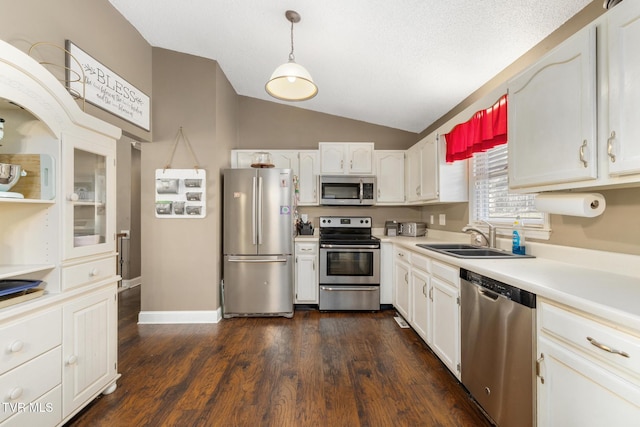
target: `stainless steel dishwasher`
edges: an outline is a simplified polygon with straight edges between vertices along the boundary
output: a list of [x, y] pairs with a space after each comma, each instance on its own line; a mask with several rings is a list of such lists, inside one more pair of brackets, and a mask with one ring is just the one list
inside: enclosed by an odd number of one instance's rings
[[520, 426], [535, 426], [536, 397], [535, 366], [535, 317], [536, 295], [529, 292], [465, 269], [461, 269], [461, 378], [463, 384], [488, 415], [500, 427]]

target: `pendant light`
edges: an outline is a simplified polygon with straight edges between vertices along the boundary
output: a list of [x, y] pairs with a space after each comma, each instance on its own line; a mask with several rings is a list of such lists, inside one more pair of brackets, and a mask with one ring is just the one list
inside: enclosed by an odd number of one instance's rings
[[302, 101], [310, 99], [317, 95], [318, 89], [308, 71], [302, 66], [295, 62], [294, 53], [293, 30], [293, 24], [300, 21], [300, 16], [296, 11], [288, 10], [285, 14], [286, 19], [291, 22], [291, 51], [289, 55], [289, 61], [276, 68], [271, 77], [265, 86], [266, 91], [272, 96], [278, 99], [286, 101]]

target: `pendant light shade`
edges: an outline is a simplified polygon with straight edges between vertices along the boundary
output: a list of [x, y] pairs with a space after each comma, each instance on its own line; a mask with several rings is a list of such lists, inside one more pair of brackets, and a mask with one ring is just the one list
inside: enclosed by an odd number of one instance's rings
[[265, 86], [266, 91], [272, 96], [278, 99], [286, 101], [301, 101], [311, 99], [317, 94], [318, 90], [309, 72], [302, 66], [295, 62], [294, 54], [293, 33], [293, 24], [300, 21], [300, 16], [297, 12], [288, 10], [285, 14], [286, 18], [291, 22], [291, 51], [289, 55], [289, 61], [276, 68], [270, 79]]

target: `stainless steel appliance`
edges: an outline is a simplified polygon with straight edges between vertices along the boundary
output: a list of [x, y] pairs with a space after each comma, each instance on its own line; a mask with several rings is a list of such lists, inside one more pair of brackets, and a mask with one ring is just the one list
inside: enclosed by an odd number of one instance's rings
[[535, 318], [536, 296], [532, 293], [461, 268], [461, 378], [464, 385], [487, 413], [500, 427], [523, 427], [535, 425], [536, 398], [535, 365]]
[[399, 227], [398, 234], [402, 236], [418, 237], [426, 235], [426, 224], [423, 222], [400, 222]]
[[320, 285], [319, 310], [380, 310], [380, 240], [371, 235], [372, 221], [370, 217], [320, 217]]
[[376, 184], [376, 176], [370, 176], [338, 175], [333, 176], [323, 175], [320, 178], [321, 200], [321, 205], [341, 205], [364, 206], [375, 204]]
[[294, 228], [291, 209], [292, 197], [292, 177], [290, 169], [228, 169], [223, 171], [224, 204], [223, 209], [223, 252], [224, 256], [222, 293], [223, 299], [223, 314], [225, 318], [240, 316], [293, 316], [293, 268], [292, 253]]

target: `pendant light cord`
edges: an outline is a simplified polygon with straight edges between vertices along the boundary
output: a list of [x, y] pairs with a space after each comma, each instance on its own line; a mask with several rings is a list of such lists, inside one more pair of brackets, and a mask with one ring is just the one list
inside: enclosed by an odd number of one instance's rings
[[294, 60], [294, 47], [293, 30], [294, 22], [293, 20], [294, 19], [290, 20], [291, 24], [291, 35], [290, 33], [291, 39], [291, 51], [289, 55], [289, 60], [292, 61]]

